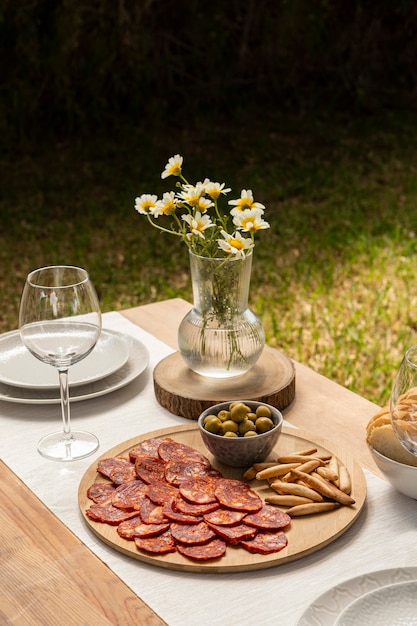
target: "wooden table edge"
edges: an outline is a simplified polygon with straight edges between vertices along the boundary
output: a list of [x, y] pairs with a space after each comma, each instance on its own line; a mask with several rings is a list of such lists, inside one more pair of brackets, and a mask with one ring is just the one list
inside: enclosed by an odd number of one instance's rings
[[[99, 615], [101, 624], [115, 624], [127, 626], [131, 623], [140, 623], [149, 626], [167, 626], [165, 622], [145, 603], [79, 538], [49, 509], [9, 467], [4, 461], [0, 459], [0, 522], [2, 530], [2, 544], [0, 551], [3, 572], [1, 586], [3, 619], [7, 617], [6, 606], [14, 614], [9, 616], [12, 624], [17, 610], [20, 619], [24, 616], [26, 625], [52, 623], [53, 613], [65, 600], [67, 609], [84, 607], [91, 608], [92, 615]], [[47, 571], [51, 581], [57, 574], [70, 582], [79, 594], [73, 595], [63, 587], [56, 599], [51, 590], [46, 594], [43, 602], [34, 595], [33, 582], [28, 575], [31, 564], [40, 576], [37, 584], [42, 585], [42, 572]], [[25, 541], [31, 545], [21, 544], [22, 533], [18, 530], [27, 525], [29, 519], [32, 531]], [[13, 600], [16, 589], [13, 582], [19, 585], [20, 600], [18, 608]], [[20, 561], [20, 553], [27, 550], [32, 546], [26, 561]], [[12, 574], [9, 578], [6, 574], [7, 566]], [[75, 574], [82, 571], [82, 579]], [[35, 561], [41, 555], [41, 561]], [[56, 603], [55, 608], [49, 603]], [[25, 598], [27, 607], [25, 611]]]

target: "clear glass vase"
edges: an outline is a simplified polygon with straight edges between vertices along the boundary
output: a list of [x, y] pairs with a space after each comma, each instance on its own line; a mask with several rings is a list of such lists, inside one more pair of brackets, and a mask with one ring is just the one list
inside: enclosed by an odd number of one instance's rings
[[198, 256], [189, 251], [194, 306], [181, 322], [178, 332], [178, 342], [180, 353], [190, 369], [203, 376], [220, 379], [235, 377], [244, 374], [256, 363], [262, 352], [265, 342], [265, 335], [261, 321], [248, 306], [248, 298], [251, 274], [252, 253], [243, 258], [212, 258]]

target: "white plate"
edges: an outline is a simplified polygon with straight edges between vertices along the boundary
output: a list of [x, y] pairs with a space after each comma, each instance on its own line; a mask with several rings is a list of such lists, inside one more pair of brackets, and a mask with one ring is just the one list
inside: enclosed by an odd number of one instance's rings
[[346, 581], [330, 589], [318, 597], [306, 610], [299, 621], [297, 626], [335, 626], [338, 618], [344, 609], [353, 602], [369, 592], [391, 584], [417, 580], [417, 567], [411, 567], [407, 568], [400, 568], [381, 570], [356, 577]]
[[336, 622], [336, 626], [397, 626], [402, 624], [409, 626], [417, 626], [417, 581], [409, 581], [381, 587], [363, 595], [358, 599], [350, 604], [340, 615]]
[[[42, 362], [34, 357], [23, 344], [19, 331], [13, 331], [0, 336], [0, 383], [30, 389], [53, 389], [59, 387], [59, 380], [57, 370], [53, 367]], [[93, 382], [110, 375], [123, 366], [129, 357], [129, 347], [122, 336], [106, 330], [102, 330], [100, 337], [93, 351], [84, 359], [72, 366], [69, 371], [69, 379], [71, 387]]]
[[[149, 353], [146, 347], [138, 340], [131, 336], [111, 331], [105, 331], [117, 336], [128, 345], [128, 357], [126, 363], [114, 373], [99, 380], [72, 388], [70, 380], [70, 401], [74, 402], [94, 398], [112, 392], [125, 386], [139, 376], [146, 368], [149, 362]], [[17, 403], [36, 404], [58, 404], [60, 401], [58, 389], [30, 389], [13, 386], [0, 383], [0, 400]]]

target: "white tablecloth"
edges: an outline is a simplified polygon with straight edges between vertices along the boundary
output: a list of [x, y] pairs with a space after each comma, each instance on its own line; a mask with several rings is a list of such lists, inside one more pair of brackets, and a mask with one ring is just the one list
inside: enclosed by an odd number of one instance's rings
[[[94, 456], [72, 463], [56, 463], [43, 459], [35, 449], [40, 436], [60, 428], [60, 410], [58, 404], [45, 406], [0, 402], [0, 457], [56, 515], [136, 593], [171, 626], [272, 625], [295, 626], [304, 611], [319, 594], [341, 582], [358, 575], [387, 568], [417, 565], [417, 502], [398, 493], [389, 485], [369, 472], [365, 472], [368, 486], [367, 502], [359, 518], [349, 530], [333, 543], [311, 555], [288, 564], [261, 571], [220, 575], [177, 572], [151, 566], [125, 556], [105, 545], [87, 527], [78, 509], [77, 491], [81, 477], [94, 460]], [[122, 390], [94, 399], [72, 404], [72, 426], [94, 432], [99, 438], [101, 445], [96, 457], [117, 444], [137, 435], [175, 424], [183, 424], [189, 421], [169, 413], [158, 404], [153, 393], [152, 371], [157, 362], [172, 352], [170, 348], [136, 326], [116, 312], [103, 315], [103, 327], [132, 334], [146, 345], [150, 353], [150, 363], [146, 371], [135, 381]]]

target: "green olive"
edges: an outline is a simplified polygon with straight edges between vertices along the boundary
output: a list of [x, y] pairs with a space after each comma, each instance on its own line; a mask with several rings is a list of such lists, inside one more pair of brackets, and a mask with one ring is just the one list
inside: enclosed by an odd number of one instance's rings
[[257, 413], [250, 412], [247, 414], [247, 418], [253, 422], [255, 422], [258, 417], [256, 414]]
[[270, 418], [266, 417], [259, 417], [256, 421], [255, 425], [258, 433], [264, 433], [270, 430], [274, 427], [274, 423], [273, 422]]
[[234, 432], [230, 431], [228, 431], [224, 433], [224, 437], [231, 438], [237, 438], [238, 436], [238, 434]]
[[256, 428], [254, 422], [253, 422], [249, 419], [245, 419], [244, 421], [239, 423], [239, 434], [241, 435], [245, 435], [248, 431], [252, 431], [256, 433]]
[[211, 414], [207, 415], [204, 419], [204, 425], [206, 425], [207, 421], [214, 419], [212, 418], [217, 419], [217, 415], [213, 414]]
[[246, 437], [248, 437], [257, 436], [257, 432], [254, 430], [247, 430], [249, 431], [245, 432], [243, 436]]
[[231, 417], [231, 418], [234, 422], [239, 423], [243, 421], [246, 417], [248, 412], [250, 412], [250, 409], [243, 403], [237, 403], [235, 404], [234, 404], [230, 411]]
[[271, 413], [270, 408], [264, 405], [262, 405], [257, 407], [256, 412], [257, 417], [271, 417]]
[[226, 421], [222, 423], [222, 431], [224, 435], [228, 432], [238, 433], [238, 424], [232, 420], [226, 420]]
[[222, 422], [223, 422], [228, 419], [230, 419], [230, 411], [224, 410], [220, 410], [217, 416]]
[[210, 416], [210, 419], [206, 420], [204, 426], [206, 430], [212, 433], [216, 434], [220, 432], [222, 428], [222, 422], [217, 417], [213, 415], [214, 416]]

